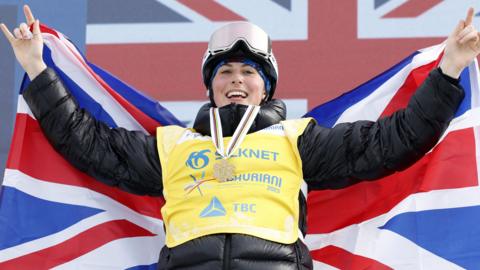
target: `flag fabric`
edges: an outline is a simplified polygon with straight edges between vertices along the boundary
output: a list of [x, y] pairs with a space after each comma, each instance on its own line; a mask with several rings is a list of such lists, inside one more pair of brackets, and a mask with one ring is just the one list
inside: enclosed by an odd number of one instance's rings
[[[164, 240], [163, 223], [160, 216], [161, 198], [133, 195], [100, 183], [69, 165], [52, 147], [42, 133], [38, 123], [20, 94], [12, 142], [0, 196], [0, 269], [154, 269]], [[122, 127], [154, 134], [156, 126], [174, 124], [183, 125], [158, 103], [123, 83], [98, 67], [88, 62], [68, 39], [55, 30], [42, 26], [41, 30], [44, 40], [44, 61], [56, 71], [78, 101], [79, 105], [87, 110], [96, 118], [113, 127]], [[25, 77], [22, 88], [28, 85], [29, 78]]]
[[[308, 233], [306, 240], [315, 263], [315, 269], [480, 269], [480, 190], [478, 184], [478, 126], [480, 122], [478, 75], [477, 61], [473, 61], [461, 74], [461, 83], [466, 95], [449, 127], [439, 142], [430, 152], [408, 169], [376, 181], [357, 184], [341, 190], [310, 191], [308, 198]], [[330, 127], [342, 122], [361, 120], [374, 120], [405, 107], [412, 94], [428, 75], [429, 71], [438, 66], [444, 46], [438, 45], [414, 53], [401, 62], [370, 81], [339, 97], [310, 111], [307, 115], [313, 117], [322, 125]]]
[[[480, 202], [478, 187], [476, 141], [478, 120], [478, 70], [475, 62], [462, 73], [461, 83], [466, 91], [466, 97], [447, 131], [435, 148], [409, 169], [374, 182], [361, 183], [345, 189], [333, 191], [313, 191], [308, 194], [308, 234], [305, 240], [311, 251], [316, 269], [471, 269], [480, 264], [480, 231], [477, 227]], [[129, 194], [98, 182], [70, 166], [49, 144], [25, 102], [20, 95], [13, 139], [0, 196], [0, 269], [155, 269], [159, 253], [164, 241], [163, 225], [159, 210], [163, 203], [162, 199]], [[153, 133], [156, 126], [181, 123], [154, 101], [149, 99], [86, 60], [62, 34], [43, 26], [42, 31], [45, 41], [44, 57], [47, 64], [56, 70], [83, 108], [111, 126]], [[379, 76], [336, 99], [314, 109], [308, 114], [325, 126], [362, 119], [374, 120], [405, 106], [409, 98], [439, 61], [444, 46], [439, 45], [416, 52]]]

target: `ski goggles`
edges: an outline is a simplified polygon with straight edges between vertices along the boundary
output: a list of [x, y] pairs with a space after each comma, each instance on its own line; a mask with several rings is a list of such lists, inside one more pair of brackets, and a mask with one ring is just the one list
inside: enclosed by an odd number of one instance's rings
[[271, 56], [271, 42], [268, 34], [259, 27], [248, 22], [234, 22], [236, 23], [231, 23], [219, 29], [212, 34], [209, 42], [208, 49], [211, 55], [222, 53], [230, 50], [241, 40], [248, 46], [249, 50], [258, 55], [267, 58]]

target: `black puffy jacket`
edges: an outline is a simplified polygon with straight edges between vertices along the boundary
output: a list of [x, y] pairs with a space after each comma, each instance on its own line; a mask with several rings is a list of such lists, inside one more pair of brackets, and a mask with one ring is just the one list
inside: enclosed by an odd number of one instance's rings
[[[457, 81], [445, 76], [438, 69], [433, 71], [411, 99], [407, 108], [375, 122], [368, 121], [340, 124], [331, 129], [318, 126], [312, 121], [298, 140], [298, 148], [302, 160], [303, 176], [310, 189], [339, 189], [364, 180], [372, 180], [406, 168], [425, 154], [437, 141], [453, 116], [464, 95]], [[80, 109], [54, 71], [48, 68], [32, 81], [24, 93], [24, 97], [49, 140], [57, 150], [76, 167], [108, 185], [117, 186], [129, 192], [161, 197], [163, 189], [160, 163], [156, 145], [156, 137], [119, 128], [112, 129], [94, 119], [84, 110]], [[173, 248], [164, 247], [160, 254], [159, 269], [312, 269], [312, 262], [307, 248], [300, 240], [290, 245], [281, 244], [246, 235], [236, 234], [216, 234], [198, 238]], [[285, 107], [283, 102], [274, 100], [262, 106], [261, 111], [249, 132], [255, 131], [277, 123], [285, 118]], [[229, 105], [220, 110], [224, 135], [231, 136], [247, 106]], [[195, 127], [202, 134], [209, 134], [208, 106], [204, 106], [197, 116]], [[306, 229], [306, 218], [305, 197], [300, 193], [301, 216], [300, 227], [305, 235]]]

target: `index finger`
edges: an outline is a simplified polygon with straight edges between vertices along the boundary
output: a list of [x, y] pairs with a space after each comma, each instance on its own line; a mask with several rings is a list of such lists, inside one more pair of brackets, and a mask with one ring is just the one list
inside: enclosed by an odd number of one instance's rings
[[24, 12], [26, 19], [27, 23], [29, 26], [33, 24], [35, 21], [34, 17], [28, 5], [24, 5]]
[[15, 37], [13, 35], [8, 29], [5, 24], [1, 23], [0, 26], [0, 28], [6, 37], [9, 41], [11, 44], [15, 39]]
[[465, 20], [465, 25], [467, 26], [471, 24], [473, 20], [474, 13], [474, 9], [471, 7], [470, 7], [467, 12], [467, 16]]

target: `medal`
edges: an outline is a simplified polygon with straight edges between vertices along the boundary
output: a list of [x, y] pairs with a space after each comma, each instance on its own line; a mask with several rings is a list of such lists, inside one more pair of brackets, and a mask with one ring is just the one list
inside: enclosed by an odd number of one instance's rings
[[221, 182], [225, 182], [234, 178], [235, 166], [229, 162], [225, 159], [223, 159], [213, 165], [213, 176]]
[[225, 152], [223, 140], [223, 133], [221, 125], [221, 121], [218, 108], [210, 108], [210, 125], [212, 140], [217, 152], [222, 158], [222, 159], [213, 165], [213, 175], [218, 181], [223, 182], [233, 179], [235, 174], [235, 166], [228, 161], [230, 157], [243, 141], [254, 120], [260, 109], [260, 106], [249, 105], [233, 135]]

